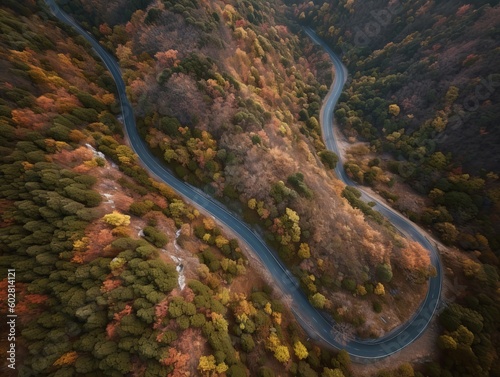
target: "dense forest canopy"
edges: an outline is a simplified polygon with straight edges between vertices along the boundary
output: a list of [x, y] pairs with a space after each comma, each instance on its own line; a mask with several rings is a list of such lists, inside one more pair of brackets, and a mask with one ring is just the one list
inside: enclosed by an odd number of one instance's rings
[[[498, 178], [500, 163], [497, 151], [500, 145], [500, 133], [497, 126], [500, 114], [500, 105], [498, 60], [499, 54], [500, 9], [497, 1], [458, 2], [454, 1], [376, 1], [368, 3], [349, 0], [346, 1], [289, 2], [291, 15], [300, 23], [309, 25], [341, 55], [351, 75], [334, 115], [346, 138], [353, 146], [348, 150], [344, 167], [352, 178], [362, 184], [372, 187], [390, 203], [415, 221], [431, 229], [445, 244], [455, 246], [474, 256], [472, 260], [462, 262], [463, 273], [470, 278], [483, 279], [489, 274], [495, 288], [498, 276], [500, 188]], [[469, 359], [460, 361], [457, 357], [459, 346], [439, 344], [446, 350], [445, 367], [437, 374], [450, 372], [454, 375], [495, 373], [493, 367], [483, 367], [493, 360], [481, 362], [480, 358], [492, 353], [477, 349], [488, 344], [476, 333]], [[485, 297], [494, 293], [488, 287], [471, 284], [461, 298], [464, 307], [475, 310], [484, 309], [491, 301]], [[446, 322], [451, 312], [465, 310], [455, 306], [440, 317]], [[486, 301], [481, 303], [472, 297], [479, 293]], [[449, 268], [454, 264], [449, 260], [445, 260]], [[445, 331], [447, 341], [450, 333]]]
[[[157, 156], [181, 178], [217, 198], [261, 232], [291, 270], [312, 304], [338, 323], [344, 335], [376, 339], [410, 318], [426, 293], [428, 277], [434, 275], [426, 249], [400, 235], [369, 203], [361, 202], [359, 191], [339, 183], [333, 172], [339, 157], [324, 148], [318, 112], [334, 76], [328, 56], [301, 33], [300, 25], [309, 25], [341, 55], [351, 75], [334, 114], [349, 144], [344, 167], [353, 180], [372, 187], [392, 205], [430, 231], [449, 247], [441, 246], [446, 278], [455, 285], [439, 316], [439, 328], [430, 335], [435, 347], [384, 364], [392, 367], [366, 372], [352, 365], [346, 352], [333, 352], [310, 340], [294, 321], [287, 298], [269, 288], [270, 281], [234, 238], [175, 194], [169, 187], [150, 178], [124, 139], [113, 79], [82, 37], [53, 19], [41, 2], [5, 0], [0, 7], [0, 180], [1, 310], [6, 311], [7, 268], [16, 268], [19, 375], [114, 375], [343, 376], [355, 375], [402, 376], [498, 376], [498, 342], [499, 169], [499, 74], [498, 70], [500, 17], [498, 1], [322, 1], [296, 2], [163, 0], [61, 1], [61, 5], [119, 61], [141, 134]], [[0, 344], [3, 355], [8, 345], [3, 337]]]
[[[312, 3], [296, 3], [294, 11], [302, 22], [313, 23], [322, 37], [330, 41], [333, 47], [342, 52], [353, 75], [350, 96], [356, 95], [357, 100], [348, 105], [364, 104], [361, 111], [372, 116], [362, 116], [360, 125], [350, 125], [349, 129], [367, 140], [379, 139], [401, 129], [405, 129], [406, 135], [422, 134], [424, 127], [436, 131], [433, 135], [436, 144], [429, 154], [438, 150], [444, 153], [450, 152], [454, 162], [468, 172], [500, 172], [500, 158], [494, 152], [500, 140], [500, 133], [494, 126], [498, 121], [498, 106], [500, 78], [496, 64], [500, 52], [498, 48], [499, 11], [494, 2], [419, 1], [415, 2], [385, 1], [372, 2], [368, 7], [359, 1], [332, 1]], [[389, 102], [396, 101], [401, 111], [394, 120], [386, 120], [375, 109], [381, 108], [378, 98]]]
[[[315, 2], [291, 4], [292, 12], [300, 22], [310, 24], [342, 55], [352, 75], [338, 106], [335, 115], [347, 138], [366, 142], [369, 149], [353, 149], [344, 168], [360, 183], [376, 187], [382, 194], [395, 203], [413, 219], [432, 226], [444, 242], [459, 245], [466, 249], [478, 249], [478, 244], [467, 239], [487, 237], [488, 249], [483, 251], [484, 260], [496, 263], [499, 248], [498, 207], [500, 161], [497, 151], [500, 144], [500, 133], [497, 127], [500, 112], [499, 75], [497, 64], [500, 52], [497, 35], [500, 25], [499, 9], [495, 2], [375, 2], [366, 8], [361, 2]], [[423, 208], [417, 209], [397, 201], [397, 195], [389, 193], [394, 182], [407, 182], [419, 194], [429, 196]], [[392, 158], [381, 163], [380, 155], [389, 152]]]
[[[300, 31], [285, 17], [286, 6], [282, 3], [275, 7], [259, 2], [209, 3], [164, 1], [150, 4], [146, 9], [136, 11], [125, 25], [113, 25], [111, 20], [99, 19], [88, 25], [107, 48], [116, 55], [123, 69], [130, 96], [136, 106], [140, 130], [151, 147], [180, 177], [222, 200], [251, 223], [262, 227], [268, 241], [296, 274], [311, 300], [319, 295], [326, 298], [324, 308], [337, 319], [347, 321], [363, 336], [378, 336], [382, 333], [366, 318], [361, 305], [354, 303], [350, 312], [338, 308], [343, 296], [365, 291], [376, 300], [374, 289], [378, 284], [392, 284], [399, 287], [399, 305], [392, 322], [386, 325], [377, 317], [376, 322], [387, 329], [394, 327], [417, 307], [426, 291], [426, 278], [436, 272], [429, 268], [429, 256], [418, 244], [405, 240], [371, 208], [353, 209], [342, 197], [342, 188], [331, 172], [338, 158], [324, 148], [318, 119], [321, 100], [331, 81], [330, 63], [323, 52], [290, 30]], [[90, 2], [67, 4], [67, 9], [83, 22], [87, 22], [85, 8], [103, 6]], [[376, 272], [382, 264], [395, 271], [393, 281], [380, 282]], [[395, 298], [388, 294], [387, 308]]]
[[[29, 2], [1, 5], [0, 28], [9, 36], [0, 40], [1, 65], [0, 94], [0, 146], [2, 154], [0, 174], [1, 313], [7, 312], [7, 269], [15, 269], [16, 308], [16, 370], [11, 370], [2, 360], [2, 373], [8, 375], [71, 376], [120, 375], [173, 376], [214, 374], [236, 376], [257, 375], [272, 376], [286, 365], [287, 370], [350, 376], [350, 358], [345, 352], [335, 353], [312, 344], [297, 326], [290, 312], [246, 258], [237, 240], [224, 233], [211, 218], [206, 218], [174, 194], [170, 188], [150, 178], [124, 140], [112, 80], [105, 68], [91, 53], [86, 42]], [[3, 336], [0, 345], [4, 356], [11, 346]]]

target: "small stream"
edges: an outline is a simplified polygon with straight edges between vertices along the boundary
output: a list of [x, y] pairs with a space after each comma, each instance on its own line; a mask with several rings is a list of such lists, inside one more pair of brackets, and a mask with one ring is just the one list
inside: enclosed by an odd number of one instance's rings
[[[172, 255], [170, 255], [170, 257], [176, 264], [176, 269], [178, 273], [178, 284], [180, 289], [182, 290], [185, 288], [186, 284], [186, 279], [184, 273], [184, 266], [182, 262], [182, 258]], [[174, 246], [176, 254], [180, 253], [180, 248], [177, 242], [177, 240], [181, 232], [181, 228], [177, 230], [175, 235]]]
[[[165, 249], [162, 247], [161, 251], [173, 260], [176, 264], [176, 270], [178, 273], [178, 284], [181, 291], [185, 288], [186, 284], [186, 279], [184, 274], [184, 270], [183, 259], [178, 256], [172, 255]], [[174, 246], [175, 254], [179, 254], [181, 250], [180, 246], [178, 245], [177, 240], [181, 232], [181, 228], [175, 232]], [[138, 233], [138, 237], [144, 237], [144, 232], [141, 228]]]

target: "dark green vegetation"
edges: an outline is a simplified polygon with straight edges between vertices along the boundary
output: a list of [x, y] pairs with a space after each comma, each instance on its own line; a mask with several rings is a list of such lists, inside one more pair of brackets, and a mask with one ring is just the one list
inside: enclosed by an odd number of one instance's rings
[[[335, 114], [346, 136], [366, 143], [370, 148], [354, 147], [352, 157], [345, 164], [346, 171], [358, 182], [371, 186], [413, 220], [433, 230], [443, 243], [465, 250], [457, 259], [445, 257], [449, 277], [455, 282], [452, 293], [447, 293], [445, 299], [456, 300], [439, 315], [443, 333], [438, 342], [441, 352], [439, 360], [425, 368], [425, 374], [431, 376], [478, 376], [499, 375], [498, 348], [498, 271], [500, 248], [498, 212], [500, 208], [498, 175], [500, 171], [499, 149], [500, 135], [498, 127], [500, 108], [499, 76], [496, 63], [500, 56], [498, 40], [500, 22], [498, 1], [444, 2], [403, 2], [315, 1], [311, 2], [288, 2], [297, 21], [311, 25], [323, 39], [329, 41], [332, 48], [342, 54], [351, 76]], [[396, 183], [405, 183], [419, 194], [425, 196], [425, 206], [409, 208], [402, 194], [390, 192]], [[346, 189], [342, 194], [353, 204], [369, 215], [372, 208], [360, 202], [354, 190]], [[392, 155], [390, 160], [376, 158], [383, 153]], [[380, 304], [375, 300], [373, 307], [375, 311], [380, 311]], [[398, 371], [385, 371], [379, 375], [390, 375]]]
[[[63, 55], [58, 59], [44, 60], [43, 56], [55, 57], [51, 50], [64, 34], [51, 23], [42, 24], [36, 16], [29, 19], [28, 26], [18, 23], [12, 10], [2, 9], [0, 21], [3, 30], [9, 32], [10, 39], [1, 43], [2, 64], [5, 68], [1, 91], [2, 117], [0, 121], [2, 158], [0, 169], [2, 227], [0, 231], [2, 277], [7, 268], [15, 268], [18, 323], [18, 375], [55, 375], [59, 376], [104, 374], [109, 375], [124, 375], [130, 371], [135, 359], [147, 366], [149, 375], [164, 375], [169, 369], [158, 361], [167, 348], [155, 340], [157, 334], [150, 326], [155, 307], [177, 284], [177, 274], [174, 267], [153, 258], [158, 252], [145, 241], [120, 238], [108, 244], [105, 240], [89, 241], [89, 227], [103, 214], [100, 208], [102, 197], [93, 187], [97, 180], [95, 176], [78, 173], [73, 169], [81, 159], [76, 151], [84, 140], [106, 139], [116, 121], [106, 105], [99, 100], [105, 93], [101, 87], [91, 93], [81, 92], [62, 77], [63, 68], [74, 70], [85, 85], [103, 76], [104, 69], [86, 54], [80, 54], [71, 39], [59, 44], [61, 54], [67, 54], [83, 66], [90, 63], [96, 67], [85, 71], [86, 76]], [[134, 311], [114, 329], [118, 335], [112, 338], [108, 332], [114, 317], [134, 307]], [[121, 277], [113, 271], [114, 260], [128, 261]], [[96, 248], [109, 248], [105, 256], [90, 252], [89, 242]], [[33, 29], [44, 30], [50, 37], [31, 38]], [[90, 158], [88, 166], [102, 166], [104, 161]], [[78, 249], [87, 247], [87, 252], [78, 259]], [[6, 346], [2, 338], [2, 353]], [[2, 296], [2, 306], [7, 301]]]
[[[380, 172], [380, 166], [408, 184], [419, 193], [429, 197], [429, 205], [418, 212], [408, 210], [407, 214], [414, 220], [433, 227], [445, 243], [459, 245], [468, 250], [481, 250], [484, 261], [497, 263], [491, 251], [498, 253], [500, 229], [495, 214], [499, 207], [498, 189], [499, 158], [496, 152], [500, 143], [500, 134], [498, 130], [500, 93], [497, 89], [500, 77], [494, 68], [500, 56], [500, 48], [495, 38], [499, 26], [498, 9], [484, 1], [469, 5], [447, 2], [441, 5], [424, 5], [424, 1], [390, 6], [383, 1], [366, 8], [351, 1], [339, 6], [336, 2], [296, 6], [296, 12], [301, 20], [316, 26], [319, 34], [336, 48], [345, 51], [344, 58], [353, 77], [341, 98], [335, 114], [346, 135], [370, 142], [372, 149], [379, 153], [390, 152], [395, 159], [381, 165], [378, 158], [364, 167], [352, 162], [345, 166], [355, 180], [384, 190], [383, 176]], [[367, 37], [365, 29], [376, 24], [377, 34]], [[489, 244], [478, 245], [485, 236]]]

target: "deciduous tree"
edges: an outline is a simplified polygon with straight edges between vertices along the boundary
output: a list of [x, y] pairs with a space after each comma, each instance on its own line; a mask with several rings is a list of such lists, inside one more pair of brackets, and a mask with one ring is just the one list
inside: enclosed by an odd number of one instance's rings
[[296, 341], [294, 344], [294, 352], [297, 357], [301, 360], [307, 358], [308, 354], [309, 354], [306, 347], [299, 341]]

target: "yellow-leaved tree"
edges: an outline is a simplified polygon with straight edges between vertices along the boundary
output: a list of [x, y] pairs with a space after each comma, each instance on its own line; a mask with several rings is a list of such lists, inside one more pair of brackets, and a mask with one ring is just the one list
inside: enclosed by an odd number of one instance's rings
[[389, 107], [389, 113], [395, 116], [398, 116], [400, 113], [400, 107], [396, 104], [390, 104]]
[[308, 357], [308, 353], [307, 349], [300, 341], [296, 341], [294, 344], [294, 350], [295, 354], [300, 360], [304, 359]]
[[306, 259], [310, 258], [311, 254], [310, 253], [310, 248], [308, 244], [306, 243], [301, 243], [298, 252], [298, 256], [302, 259]]
[[215, 370], [216, 366], [215, 358], [212, 354], [208, 356], [201, 356], [199, 361], [198, 368], [201, 371], [207, 373], [211, 371]]
[[289, 348], [283, 345], [279, 345], [274, 352], [274, 355], [277, 360], [282, 363], [285, 364], [290, 360], [290, 354], [288, 349]]
[[382, 283], [378, 283], [375, 288], [374, 291], [375, 294], [381, 296], [385, 294], [385, 289], [383, 284]]
[[115, 227], [122, 226], [126, 226], [130, 224], [130, 216], [122, 214], [121, 213], [117, 211], [113, 211], [113, 212], [104, 216], [103, 219], [106, 223]]

